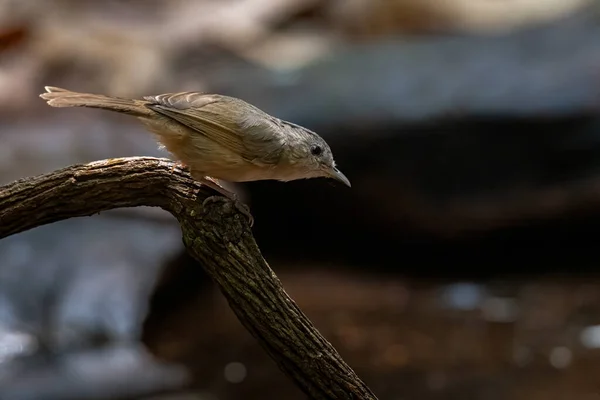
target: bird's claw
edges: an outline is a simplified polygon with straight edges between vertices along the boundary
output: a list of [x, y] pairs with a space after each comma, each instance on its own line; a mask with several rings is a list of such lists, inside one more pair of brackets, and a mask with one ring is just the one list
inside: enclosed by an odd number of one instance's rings
[[184, 171], [185, 171], [189, 168], [182, 162], [180, 161], [175, 161], [174, 163], [173, 161], [170, 171], [172, 173], [174, 173], [176, 169], [180, 169]]
[[250, 210], [248, 206], [240, 201], [236, 198], [230, 198], [223, 196], [218, 195], [214, 195], [206, 198], [202, 203], [204, 207], [209, 203], [220, 201], [228, 202], [228, 201], [232, 202], [235, 208], [241, 213], [248, 218], [248, 220], [250, 227], [253, 227], [254, 219], [250, 212]]

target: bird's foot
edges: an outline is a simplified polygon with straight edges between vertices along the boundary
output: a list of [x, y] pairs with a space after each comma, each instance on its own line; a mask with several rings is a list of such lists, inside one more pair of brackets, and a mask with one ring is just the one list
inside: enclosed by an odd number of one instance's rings
[[234, 199], [227, 196], [214, 195], [216, 196], [211, 196], [206, 198], [203, 202], [203, 208], [206, 204], [220, 201], [221, 202], [232, 202], [235, 208], [242, 214], [247, 217], [250, 227], [253, 227], [254, 219], [250, 212], [250, 210], [248, 206], [237, 199], [237, 195]]
[[174, 161], [172, 166], [171, 167], [171, 173], [175, 172], [176, 169], [179, 168], [185, 171], [189, 168], [182, 162], [180, 161]]
[[219, 184], [217, 180], [209, 177], [202, 177], [201, 183], [213, 189], [221, 194], [223, 196], [211, 196], [207, 198], [203, 201], [203, 206], [210, 202], [221, 201], [229, 201], [233, 202], [235, 208], [248, 218], [249, 223], [251, 228], [254, 223], [254, 219], [250, 212], [250, 210], [248, 206], [240, 201], [236, 193], [229, 191]]

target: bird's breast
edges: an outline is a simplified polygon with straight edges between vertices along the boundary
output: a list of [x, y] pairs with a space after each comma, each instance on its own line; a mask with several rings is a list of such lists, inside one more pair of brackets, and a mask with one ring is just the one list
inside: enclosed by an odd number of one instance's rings
[[232, 182], [244, 182], [264, 180], [269, 180], [288, 181], [307, 178], [306, 174], [297, 169], [280, 166], [258, 166], [249, 164], [249, 165], [230, 167], [215, 169], [206, 173], [209, 175], [216, 178], [226, 180]]

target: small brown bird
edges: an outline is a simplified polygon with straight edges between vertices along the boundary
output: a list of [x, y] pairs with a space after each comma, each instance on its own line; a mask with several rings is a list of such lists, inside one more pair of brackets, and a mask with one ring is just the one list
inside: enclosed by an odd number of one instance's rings
[[212, 178], [233, 182], [268, 180], [288, 181], [308, 178], [329, 177], [350, 186], [349, 180], [336, 167], [330, 147], [319, 135], [298, 125], [274, 117], [240, 99], [221, 95], [192, 92], [172, 93], [146, 97], [142, 100], [120, 98], [101, 95], [74, 92], [64, 89], [46, 86], [47, 93], [39, 95], [52, 107], [88, 107], [105, 109], [135, 116], [156, 136], [159, 143], [179, 161], [186, 165], [195, 179], [233, 200], [239, 208], [237, 196], [216, 183]]

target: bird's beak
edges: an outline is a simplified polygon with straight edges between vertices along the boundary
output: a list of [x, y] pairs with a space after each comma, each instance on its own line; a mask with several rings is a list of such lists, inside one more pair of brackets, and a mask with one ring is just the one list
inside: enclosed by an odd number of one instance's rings
[[334, 179], [340, 182], [349, 187], [351, 187], [351, 184], [348, 178], [340, 171], [336, 168], [334, 167], [329, 170], [329, 176]]

